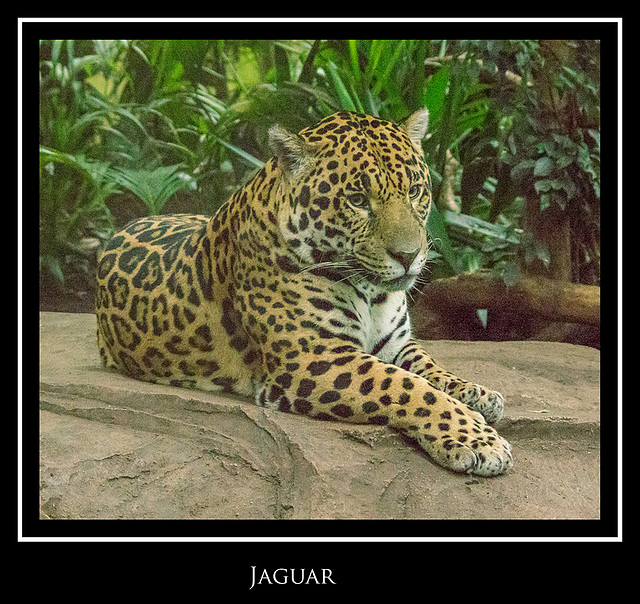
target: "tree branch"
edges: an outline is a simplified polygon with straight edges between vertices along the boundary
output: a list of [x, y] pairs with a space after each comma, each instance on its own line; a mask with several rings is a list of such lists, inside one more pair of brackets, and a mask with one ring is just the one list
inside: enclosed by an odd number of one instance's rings
[[556, 321], [560, 321], [599, 325], [600, 321], [600, 287], [556, 281], [542, 277], [522, 277], [515, 286], [508, 288], [501, 279], [494, 277], [487, 271], [481, 271], [473, 274], [465, 274], [450, 278], [435, 280], [422, 289], [422, 294], [417, 301], [413, 312], [420, 312], [420, 304], [427, 304], [437, 307], [448, 305], [464, 305], [476, 308], [512, 308], [528, 314], [535, 314]]

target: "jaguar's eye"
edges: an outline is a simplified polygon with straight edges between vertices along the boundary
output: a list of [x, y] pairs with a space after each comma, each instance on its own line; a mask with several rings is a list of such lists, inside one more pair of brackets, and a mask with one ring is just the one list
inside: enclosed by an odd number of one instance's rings
[[415, 184], [417, 185], [412, 185], [409, 190], [409, 198], [413, 200], [420, 196], [422, 190], [422, 186]]
[[368, 204], [368, 200], [367, 196], [363, 193], [354, 193], [347, 196], [349, 203], [353, 206], [359, 208], [366, 208]]

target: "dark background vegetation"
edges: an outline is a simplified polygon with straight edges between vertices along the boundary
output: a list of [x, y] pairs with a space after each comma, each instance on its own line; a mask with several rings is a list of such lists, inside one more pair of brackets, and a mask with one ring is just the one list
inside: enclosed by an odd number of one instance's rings
[[[427, 227], [434, 244], [427, 278], [437, 280], [464, 274], [486, 275], [512, 289], [529, 276], [541, 276], [554, 282], [600, 286], [600, 40], [43, 40], [39, 41], [40, 145], [40, 193], [39, 252], [41, 309], [91, 312], [96, 255], [115, 230], [133, 218], [149, 214], [184, 212], [211, 214], [268, 159], [267, 130], [276, 122], [295, 132], [338, 110], [347, 108], [397, 122], [425, 104], [430, 110], [429, 132], [422, 145], [433, 176], [435, 205]], [[478, 308], [469, 303], [469, 312], [449, 317], [449, 324], [470, 324], [466, 331], [426, 332], [419, 335], [497, 339], [534, 337], [547, 323], [514, 321], [512, 314]], [[598, 345], [599, 327], [590, 326], [580, 342]]]

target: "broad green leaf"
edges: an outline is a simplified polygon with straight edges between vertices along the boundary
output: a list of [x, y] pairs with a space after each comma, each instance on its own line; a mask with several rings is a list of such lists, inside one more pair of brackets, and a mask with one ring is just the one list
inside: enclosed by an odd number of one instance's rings
[[265, 163], [256, 158], [252, 155], [241, 149], [236, 146], [221, 139], [217, 139], [220, 144], [231, 150], [238, 155], [244, 159], [250, 164], [258, 168], [262, 168]]
[[357, 40], [348, 40], [349, 49], [349, 53], [351, 61], [351, 67], [355, 82], [356, 85], [359, 89], [361, 82], [361, 75], [357, 47]]
[[537, 193], [545, 193], [550, 191], [552, 187], [552, 181], [548, 180], [539, 180], [534, 183], [534, 187]]
[[458, 262], [446, 229], [442, 216], [434, 204], [432, 204], [427, 226], [427, 230], [431, 238], [439, 251], [442, 255], [454, 274], [458, 273]]
[[520, 239], [512, 232], [502, 226], [491, 223], [470, 215], [464, 214], [460, 214], [450, 211], [444, 211], [443, 216], [444, 222], [455, 227], [462, 228], [496, 239], [515, 244], [519, 243]]
[[291, 78], [290, 69], [287, 52], [283, 47], [277, 44], [274, 47], [274, 56], [276, 72], [276, 82], [278, 86], [281, 86], [287, 82], [289, 82]]
[[515, 286], [518, 282], [520, 278], [520, 269], [517, 264], [511, 262], [507, 262], [505, 266], [502, 276], [504, 282], [507, 287], [511, 287]]
[[64, 282], [64, 275], [58, 258], [48, 255], [40, 256], [40, 270], [45, 269], [61, 284], [65, 283]]
[[534, 170], [534, 176], [548, 176], [552, 172], [554, 165], [553, 161], [548, 157], [544, 156], [539, 158], [536, 162]]
[[447, 92], [450, 80], [450, 70], [448, 65], [443, 65], [436, 73], [432, 75], [428, 82], [423, 99], [423, 105], [428, 107], [430, 120], [430, 129], [433, 129], [438, 123], [444, 107]]
[[357, 111], [356, 107], [343, 81], [338, 72], [336, 65], [332, 61], [327, 61], [327, 66], [337, 94], [343, 108], [352, 111]]

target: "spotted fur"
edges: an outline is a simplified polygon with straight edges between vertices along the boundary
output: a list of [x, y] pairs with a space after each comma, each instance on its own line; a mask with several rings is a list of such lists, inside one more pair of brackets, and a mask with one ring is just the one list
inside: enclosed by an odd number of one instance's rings
[[139, 379], [170, 385], [239, 393], [253, 398], [258, 405], [327, 420], [386, 425], [412, 438], [439, 464], [456, 471], [493, 475], [507, 471], [512, 462], [509, 444], [488, 424], [502, 417], [503, 396], [443, 371], [412, 337], [405, 292], [414, 284], [427, 259], [426, 223], [431, 203], [431, 183], [420, 142], [426, 131], [428, 114], [425, 108], [398, 125], [367, 116], [342, 111], [295, 135], [277, 126], [269, 131], [273, 156], [251, 181], [233, 195], [212, 218], [187, 215], [157, 216], [134, 221], [113, 236], [99, 263], [96, 302], [99, 347], [103, 362]]

